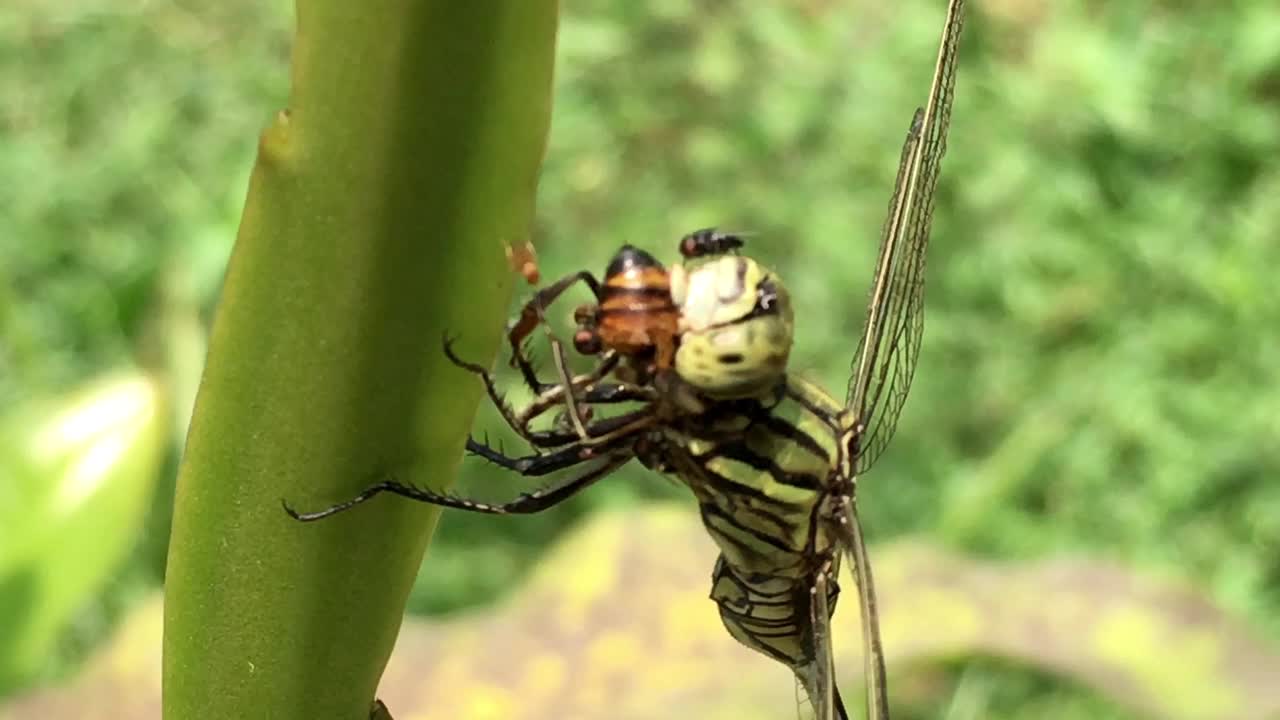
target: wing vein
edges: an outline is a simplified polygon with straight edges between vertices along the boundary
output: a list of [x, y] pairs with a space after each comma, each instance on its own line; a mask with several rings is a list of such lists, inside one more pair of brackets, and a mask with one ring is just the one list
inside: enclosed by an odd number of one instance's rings
[[851, 377], [846, 398], [846, 408], [853, 416], [858, 437], [854, 466], [857, 475], [868, 470], [891, 439], [913, 376], [923, 331], [923, 294], [926, 253], [934, 208], [934, 195], [950, 122], [958, 45], [965, 0], [950, 0], [930, 89], [925, 105], [916, 111], [905, 140], [885, 222], [861, 340], [851, 365]]

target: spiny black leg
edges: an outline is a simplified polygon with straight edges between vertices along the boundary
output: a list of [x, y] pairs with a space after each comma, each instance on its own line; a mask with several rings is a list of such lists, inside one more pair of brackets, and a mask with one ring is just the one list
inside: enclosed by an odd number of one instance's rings
[[444, 496], [448, 507], [489, 514], [532, 514], [546, 510], [568, 499], [578, 492], [611, 473], [633, 458], [631, 452], [610, 457], [600, 465], [560, 484], [519, 495], [515, 500], [499, 504], [479, 503], [462, 498]]
[[569, 374], [568, 364], [564, 356], [563, 346], [544, 321], [543, 326], [551, 346], [551, 352], [560, 384], [563, 389], [563, 402], [571, 424], [580, 439], [587, 439], [587, 434], [575, 395], [575, 388]]
[[486, 380], [486, 385], [490, 384], [488, 381], [490, 377], [489, 371], [480, 365], [463, 359], [453, 351], [453, 346], [460, 336], [456, 335], [451, 336], [447, 331], [442, 336], [442, 349], [448, 359], [456, 366], [467, 371], [480, 376]]
[[475, 501], [402, 484], [393, 480], [379, 483], [368, 488], [352, 499], [323, 510], [310, 513], [300, 513], [284, 504], [285, 511], [294, 519], [304, 522], [319, 520], [347, 510], [383, 492], [434, 505], [486, 514], [533, 514], [553, 507], [612, 472], [631, 459], [632, 455], [627, 453], [610, 457], [599, 466], [561, 484], [520, 495], [514, 501], [493, 504]]
[[[557, 431], [533, 431], [528, 428], [530, 422], [546, 410], [559, 404], [564, 390], [563, 386], [553, 386], [523, 414], [517, 414], [496, 386], [492, 376], [484, 367], [461, 358], [452, 347], [458, 338], [446, 335], [443, 339], [443, 350], [449, 360], [456, 366], [481, 378], [488, 396], [508, 425], [532, 446], [542, 448], [557, 447], [582, 439], [577, 433], [565, 433]], [[590, 385], [581, 400], [589, 404], [606, 404], [653, 399], [653, 390], [627, 384], [608, 383]], [[573, 381], [577, 384], [596, 381], [614, 368], [619, 361], [617, 354], [608, 354], [591, 374]], [[603, 433], [596, 433], [588, 429], [587, 436], [597, 436]]]
[[479, 376], [482, 381], [488, 396], [506, 423], [515, 431], [533, 444], [538, 445], [527, 434], [527, 423], [521, 423], [512, 406], [506, 402], [505, 397], [497, 388], [492, 376], [486, 368], [477, 364], [464, 360], [453, 351], [453, 344], [457, 339], [457, 335], [451, 338], [446, 334], [443, 339], [443, 350], [449, 360], [458, 367]]
[[655, 391], [651, 388], [622, 383], [609, 383], [592, 386], [583, 396], [583, 401], [590, 404], [605, 404], [637, 401], [654, 400]]
[[[652, 388], [622, 383], [608, 383], [590, 386], [579, 401], [589, 406], [616, 404], [627, 402], [652, 401], [656, 399], [656, 391]], [[558, 446], [584, 439], [575, 432], [569, 433], [562, 430], [555, 429], [542, 431], [529, 431], [527, 438], [536, 447]], [[543, 400], [530, 405], [525, 415], [520, 416], [520, 420], [526, 425], [548, 410], [562, 403]], [[584, 428], [586, 438], [598, 437], [604, 434], [598, 421], [587, 423]], [[633, 412], [625, 417], [631, 419], [637, 417]]]
[[282, 507], [286, 513], [296, 520], [304, 522], [308, 522], [322, 519], [344, 511], [356, 506], [368, 500], [387, 489], [387, 483], [378, 483], [368, 488], [349, 500], [319, 511], [308, 513], [299, 512], [293, 509], [285, 500], [281, 500]]
[[519, 370], [524, 384], [535, 394], [539, 394], [555, 386], [551, 383], [543, 383], [537, 376], [537, 372], [531, 361], [525, 355], [526, 349], [512, 343], [512, 356], [510, 363]]
[[[630, 401], [652, 401], [658, 399], [658, 392], [655, 388], [627, 383], [599, 383], [600, 378], [612, 370], [619, 358], [616, 354], [609, 354], [594, 371], [584, 376], [580, 376], [573, 381], [575, 386], [587, 383], [586, 391], [581, 400], [589, 404], [606, 404]], [[564, 401], [565, 387], [555, 386], [533, 400], [521, 410], [517, 417], [517, 421], [526, 427], [535, 419], [550, 409], [567, 404]]]
[[551, 385], [540, 382], [532, 366], [526, 358], [521, 347], [523, 342], [543, 320], [543, 309], [552, 303], [565, 291], [574, 284], [580, 281], [586, 284], [596, 298], [600, 297], [600, 284], [589, 271], [580, 271], [567, 276], [535, 293], [533, 297], [523, 306], [520, 314], [508, 329], [508, 337], [512, 350], [511, 365], [519, 369], [526, 385], [537, 395], [543, 392]]
[[594, 447], [580, 443], [576, 443], [557, 451], [541, 455], [536, 454], [522, 457], [511, 457], [485, 443], [468, 438], [466, 447], [467, 451], [505, 469], [511, 470], [525, 476], [539, 476], [560, 470], [597, 458], [624, 443], [614, 442]]
[[593, 421], [586, 426], [587, 440], [578, 440], [575, 434], [571, 435], [563, 430], [553, 430], [538, 434], [562, 440], [561, 444], [574, 443], [575, 447], [590, 448], [590, 452], [598, 455], [603, 447], [612, 447], [614, 442], [622, 438], [631, 438], [639, 432], [651, 428], [657, 418], [647, 407], [632, 412]]
[[[584, 425], [588, 441], [583, 444], [594, 447], [598, 446], [598, 440], [618, 430], [624, 425], [635, 422], [640, 418], [648, 414], [646, 410], [592, 421]], [[577, 432], [558, 428], [554, 429], [530, 431], [526, 439], [536, 448], [555, 448], [582, 441]], [[647, 389], [623, 385], [610, 385], [602, 389], [601, 399], [591, 401], [592, 393], [587, 395], [589, 404], [607, 404], [652, 399], [651, 394]], [[620, 424], [617, 418], [623, 418]]]
[[602, 355], [600, 361], [597, 365], [587, 376], [597, 381], [606, 376], [615, 369], [620, 362], [622, 358], [617, 352], [609, 351]]
[[463, 359], [457, 355], [452, 347], [458, 336], [450, 337], [446, 334], [443, 339], [443, 350], [448, 359], [458, 367], [480, 377], [483, 383], [488, 396], [506, 423], [518, 434], [536, 447], [549, 447], [571, 442], [573, 438], [556, 442], [541, 440], [535, 434], [528, 431], [528, 419], [522, 421], [510, 404], [506, 402], [505, 397], [497, 388], [492, 376], [486, 368]]

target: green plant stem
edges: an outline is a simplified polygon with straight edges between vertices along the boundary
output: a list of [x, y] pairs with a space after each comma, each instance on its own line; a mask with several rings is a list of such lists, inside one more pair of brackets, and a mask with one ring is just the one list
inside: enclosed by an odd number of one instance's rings
[[444, 0], [357, 3], [299, 0], [290, 107], [264, 132], [222, 297], [180, 473], [166, 586], [163, 699], [166, 718], [367, 718], [437, 513], [424, 506], [384, 497], [328, 521], [307, 525], [290, 520], [281, 509], [282, 498], [303, 510], [327, 506], [386, 476], [440, 488], [451, 478], [481, 390], [476, 382], [446, 362], [439, 348], [445, 331], [460, 334], [459, 352], [483, 362], [496, 348], [514, 277], [506, 265], [502, 244], [525, 239], [532, 220], [536, 177], [548, 128], [557, 8], [555, 0], [497, 0], [475, 4]]

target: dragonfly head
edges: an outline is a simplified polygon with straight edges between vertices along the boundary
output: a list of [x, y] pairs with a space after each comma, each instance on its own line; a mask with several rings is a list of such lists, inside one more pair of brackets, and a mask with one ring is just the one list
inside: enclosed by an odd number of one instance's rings
[[680, 312], [680, 344], [675, 361], [677, 375], [711, 398], [726, 399], [755, 396], [773, 389], [784, 375], [793, 339], [793, 314], [788, 293], [776, 275], [752, 259], [737, 255], [721, 255], [707, 260], [673, 267], [671, 273], [671, 295]]

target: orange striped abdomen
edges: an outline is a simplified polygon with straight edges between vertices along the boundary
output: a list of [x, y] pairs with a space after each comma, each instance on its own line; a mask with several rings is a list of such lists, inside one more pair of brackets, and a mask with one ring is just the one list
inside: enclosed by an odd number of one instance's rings
[[671, 367], [679, 316], [670, 294], [670, 280], [667, 270], [649, 254], [626, 244], [618, 252], [608, 266], [601, 293], [596, 322], [602, 344], [624, 355], [640, 355], [654, 350], [658, 368]]

